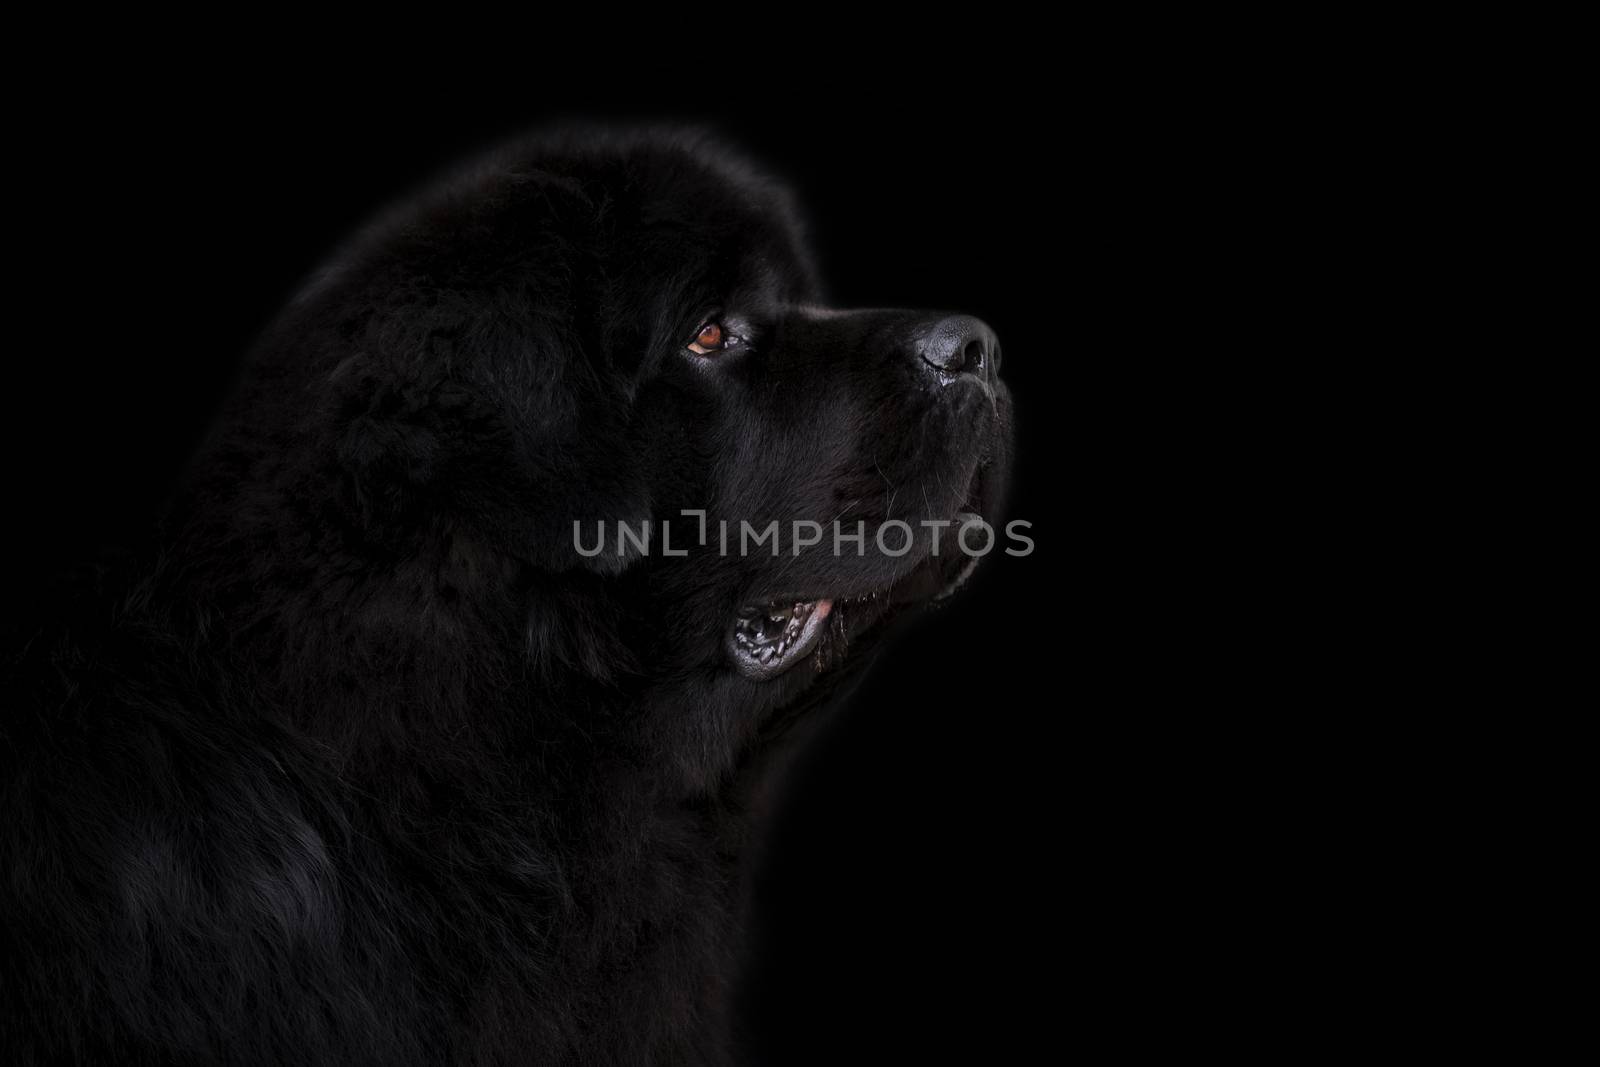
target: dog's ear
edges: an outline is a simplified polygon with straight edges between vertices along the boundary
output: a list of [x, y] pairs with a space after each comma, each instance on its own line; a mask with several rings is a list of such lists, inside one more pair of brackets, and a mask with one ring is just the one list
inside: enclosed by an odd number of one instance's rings
[[488, 483], [507, 494], [496, 502], [513, 524], [516, 540], [529, 546], [541, 566], [557, 572], [575, 568], [617, 574], [648, 553], [638, 542], [649, 539], [653, 500], [648, 474], [652, 461], [647, 442], [638, 435], [619, 385], [591, 376], [576, 382], [569, 378], [570, 393], [554, 384], [518, 393], [527, 403], [509, 415], [511, 449], [494, 454], [516, 456], [514, 469], [487, 475]]
[[423, 508], [439, 474], [441, 443], [432, 411], [409, 396], [402, 384], [378, 375], [364, 358], [357, 356], [342, 362], [331, 380], [335, 389], [335, 454], [341, 479], [342, 500], [356, 526], [375, 535], [412, 519]]
[[[631, 439], [625, 414], [591, 386], [578, 398], [556, 393], [549, 385], [535, 389], [477, 375], [405, 374], [362, 355], [346, 359], [330, 378], [334, 410], [334, 443], [346, 515], [370, 540], [393, 544], [426, 529], [448, 526], [469, 533], [509, 555], [557, 572], [578, 568], [616, 574], [644, 555], [636, 537], [621, 536], [621, 527], [641, 535], [651, 518], [651, 500], [642, 452]], [[596, 552], [597, 529], [604, 531], [604, 542]]]

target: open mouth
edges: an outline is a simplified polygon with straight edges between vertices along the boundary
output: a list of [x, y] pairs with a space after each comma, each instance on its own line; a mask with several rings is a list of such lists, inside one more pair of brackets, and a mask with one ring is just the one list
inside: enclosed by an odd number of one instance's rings
[[733, 625], [732, 640], [735, 661], [744, 675], [759, 680], [775, 677], [810, 654], [819, 644], [834, 603], [831, 598], [791, 602], [780, 601], [760, 606], [747, 606], [738, 612]]
[[[757, 681], [772, 680], [815, 654], [820, 666], [842, 650], [846, 640], [870, 626], [898, 605], [941, 601], [953, 594], [975, 571], [980, 558], [947, 548], [940, 555], [928, 557], [911, 572], [885, 589], [861, 595], [776, 600], [743, 606], [736, 612], [727, 641], [734, 664], [742, 676]], [[951, 528], [951, 534], [981, 519], [975, 514], [964, 511], [956, 515]]]

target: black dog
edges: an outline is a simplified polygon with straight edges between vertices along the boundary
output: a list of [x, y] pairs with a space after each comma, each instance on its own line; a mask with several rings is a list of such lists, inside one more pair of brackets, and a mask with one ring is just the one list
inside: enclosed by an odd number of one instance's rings
[[729, 982], [736, 971], [746, 844], [781, 756], [849, 686], [894, 612], [945, 594], [971, 569], [977, 519], [993, 520], [1007, 464], [1010, 406], [994, 336], [976, 319], [919, 312], [829, 310], [785, 190], [695, 133], [582, 131], [525, 140], [456, 175], [360, 235], [295, 299], [259, 343], [175, 504], [157, 556], [107, 627], [36, 637], [13, 657], [1, 721], [0, 1042], [10, 1063], [724, 1063]]

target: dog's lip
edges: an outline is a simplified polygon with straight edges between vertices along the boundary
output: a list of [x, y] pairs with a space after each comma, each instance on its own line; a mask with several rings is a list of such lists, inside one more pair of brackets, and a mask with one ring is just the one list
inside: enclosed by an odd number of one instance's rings
[[834, 604], [832, 598], [778, 598], [740, 609], [729, 631], [727, 641], [729, 653], [738, 671], [750, 680], [765, 681], [777, 677], [805, 659], [820, 643]]
[[[784, 674], [816, 652], [819, 667], [825, 667], [844, 652], [844, 644], [899, 606], [941, 602], [956, 592], [972, 574], [981, 559], [956, 550], [960, 563], [952, 567], [943, 561], [952, 558], [943, 554], [923, 556], [909, 571], [886, 586], [862, 592], [833, 591], [832, 595], [777, 595], [739, 609], [726, 637], [729, 655], [739, 672], [751, 680], [767, 681]], [[983, 519], [973, 512], [963, 511], [954, 516], [953, 533]]]
[[[780, 592], [749, 603], [737, 611], [727, 633], [726, 648], [738, 672], [753, 681], [768, 681], [784, 674], [811, 657], [819, 670], [827, 668], [844, 655], [849, 642], [899, 606], [942, 602], [956, 592], [975, 571], [980, 558], [966, 554], [960, 535], [969, 524], [986, 522], [987, 472], [981, 462], [973, 468], [961, 507], [952, 515], [945, 548], [936, 554], [931, 549], [885, 585], [867, 586], [849, 582], [827, 590]], [[760, 629], [753, 628], [753, 620], [760, 620]]]

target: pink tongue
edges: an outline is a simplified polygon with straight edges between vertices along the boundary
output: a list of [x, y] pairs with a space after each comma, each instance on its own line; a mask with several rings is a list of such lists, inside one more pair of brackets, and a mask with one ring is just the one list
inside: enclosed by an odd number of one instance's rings
[[830, 599], [822, 599], [817, 601], [812, 613], [812, 618], [819, 622], [824, 621], [831, 609], [833, 601]]

